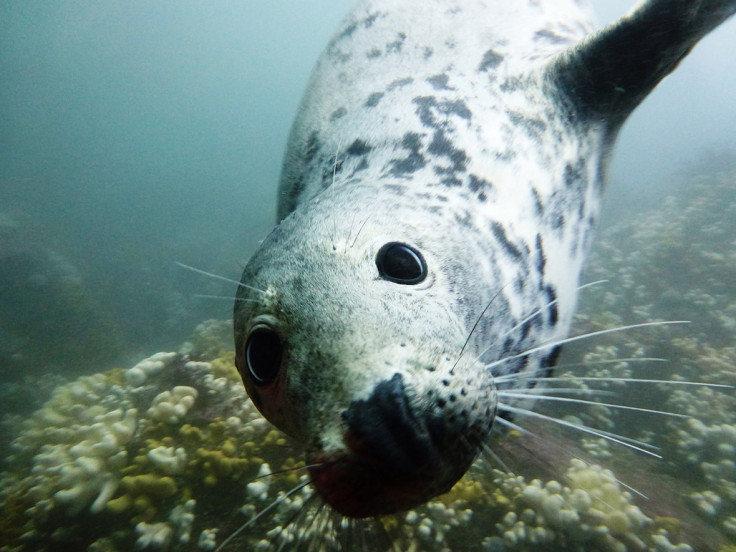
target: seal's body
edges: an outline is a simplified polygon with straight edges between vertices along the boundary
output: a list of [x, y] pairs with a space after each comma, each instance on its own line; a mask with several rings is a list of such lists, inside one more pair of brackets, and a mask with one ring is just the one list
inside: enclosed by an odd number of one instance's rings
[[[291, 135], [280, 188], [279, 223], [246, 266], [235, 308], [236, 361], [251, 398], [269, 420], [304, 443], [315, 487], [328, 504], [347, 516], [362, 517], [410, 508], [450, 488], [463, 475], [485, 443], [496, 416], [509, 417], [514, 403], [498, 404], [496, 377], [509, 374], [547, 375], [572, 320], [578, 281], [591, 242], [611, 144], [625, 118], [701, 37], [736, 10], [736, 0], [656, 0], [645, 3], [629, 17], [595, 35], [589, 12], [576, 0], [538, 2], [366, 0], [357, 4], [329, 45], [314, 74]], [[535, 378], [519, 378], [514, 385], [534, 386]]]

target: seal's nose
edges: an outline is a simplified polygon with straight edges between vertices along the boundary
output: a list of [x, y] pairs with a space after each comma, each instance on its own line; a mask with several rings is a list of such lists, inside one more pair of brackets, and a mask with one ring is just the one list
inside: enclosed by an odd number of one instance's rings
[[377, 383], [369, 399], [354, 401], [343, 414], [343, 419], [347, 426], [346, 445], [375, 468], [398, 477], [431, 475], [440, 468], [440, 458], [438, 450], [444, 440], [446, 429], [443, 419], [429, 414], [418, 417], [409, 404], [402, 375], [397, 373], [390, 379]]

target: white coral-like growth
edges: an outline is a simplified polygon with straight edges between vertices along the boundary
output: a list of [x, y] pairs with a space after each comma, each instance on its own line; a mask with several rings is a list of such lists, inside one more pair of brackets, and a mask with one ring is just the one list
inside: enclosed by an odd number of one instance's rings
[[152, 464], [168, 475], [181, 474], [186, 466], [187, 458], [186, 451], [182, 448], [177, 448], [160, 446], [148, 451], [147, 456]]
[[156, 396], [147, 412], [147, 416], [156, 421], [175, 423], [179, 422], [186, 414], [193, 405], [198, 395], [198, 391], [195, 388], [186, 386], [176, 386], [171, 390], [163, 391]]
[[[117, 489], [120, 479], [120, 471], [127, 463], [126, 445], [132, 437], [137, 427], [137, 411], [133, 408], [116, 408], [106, 412], [100, 404], [104, 398], [101, 379], [96, 376], [82, 378], [67, 386], [60, 388], [53, 400], [35, 415], [31, 423], [37, 426], [39, 419], [48, 425], [42, 430], [47, 443], [33, 456], [31, 473], [34, 483], [27, 494], [36, 499], [36, 504], [29, 513], [46, 511], [58, 504], [63, 504], [71, 515], [75, 515], [91, 504], [92, 513], [100, 513]], [[18, 448], [23, 448], [24, 441], [20, 439], [17, 444]]]
[[139, 387], [144, 383], [148, 377], [158, 373], [176, 358], [177, 353], [169, 352], [159, 352], [150, 357], [143, 360], [131, 368], [125, 371], [124, 376], [126, 383], [132, 387]]
[[169, 545], [173, 536], [174, 531], [168, 523], [162, 522], [150, 524], [143, 522], [136, 524], [136, 532], [139, 536], [137, 540], [137, 544], [138, 548], [143, 549], [165, 550]]

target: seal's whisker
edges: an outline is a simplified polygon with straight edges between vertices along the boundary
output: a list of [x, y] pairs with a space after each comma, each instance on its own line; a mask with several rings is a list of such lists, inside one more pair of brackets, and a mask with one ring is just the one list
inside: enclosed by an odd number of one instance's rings
[[530, 399], [552, 401], [581, 404], [600, 406], [617, 409], [642, 412], [668, 416], [672, 417], [687, 418], [692, 417], [688, 415], [653, 409], [649, 409], [624, 405], [585, 400], [566, 397], [558, 397], [539, 394], [499, 391], [498, 396], [504, 398], [513, 398]]
[[[495, 420], [502, 425], [511, 429], [518, 431], [523, 434], [528, 435], [535, 439], [542, 441], [546, 444], [550, 444], [557, 449], [562, 451], [569, 455], [572, 458], [579, 460], [587, 465], [591, 463], [573, 453], [565, 447], [554, 441], [546, 439], [539, 435], [508, 420], [499, 417]], [[635, 488], [627, 484], [614, 476], [614, 480], [628, 490], [629, 490], [648, 501], [649, 497]]]
[[[565, 381], [569, 382], [580, 381], [617, 382], [626, 383], [663, 384], [673, 385], [696, 386], [718, 388], [732, 389], [736, 387], [731, 385], [689, 381], [633, 378], [613, 377], [579, 376], [555, 376], [545, 377], [531, 376], [527, 377], [519, 374], [513, 374], [515, 375], [501, 376], [495, 379], [496, 383], [501, 383], [512, 380], [522, 380], [526, 381], [539, 382], [543, 381], [552, 383]], [[517, 378], [511, 376], [522, 376]]]
[[[332, 170], [332, 176], [331, 187], [334, 187], [336, 179], [336, 175], [337, 171], [339, 154], [341, 146], [341, 143], [338, 143], [334, 158]], [[330, 236], [330, 240], [332, 243], [333, 252], [336, 250], [336, 242], [338, 223], [338, 215], [336, 212], [333, 216], [333, 227], [332, 232]]]
[[688, 324], [690, 321], [657, 321], [630, 325], [591, 332], [539, 345], [517, 354], [502, 358], [486, 365], [485, 368], [490, 369], [496, 366], [516, 359], [525, 357], [537, 352], [556, 347], [569, 343], [609, 334], [638, 328], [660, 326], [680, 324]]
[[[311, 528], [317, 522], [324, 524], [323, 518], [326, 506], [324, 502], [317, 504], [313, 512], [305, 526], [304, 525], [299, 533], [295, 537], [297, 550], [300, 548], [300, 543], [305, 542], [308, 550], [312, 548], [312, 545], [321, 531], [316, 531], [310, 536], [308, 536]], [[319, 495], [314, 491], [309, 498], [310, 501], [315, 498], [319, 498]]]
[[512, 281], [509, 281], [496, 292], [492, 297], [476, 320], [469, 333], [461, 349], [455, 362], [449, 372], [452, 376], [457, 365], [461, 359], [466, 349], [469, 342], [482, 319], [490, 307], [501, 293], [505, 287], [509, 285]]
[[350, 246], [351, 248], [355, 246], [356, 243], [359, 236], [364, 228], [370, 217], [367, 217], [361, 224]]
[[[559, 302], [557, 298], [534, 310], [530, 315], [523, 319], [507, 331], [499, 336], [498, 341], [509, 335], [538, 316], [544, 311]], [[598, 280], [577, 287], [578, 291], [601, 284], [609, 282], [607, 280]], [[493, 346], [489, 346], [477, 355], [477, 359], [481, 359], [483, 355], [489, 351]], [[481, 318], [483, 316], [488, 307], [487, 306], [481, 315]]]
[[296, 486], [276, 499], [249, 520], [242, 525], [230, 535], [216, 548], [214, 552], [221, 552], [227, 544], [235, 538], [246, 529], [252, 525], [266, 514], [297, 492], [308, 485], [311, 481], [304, 481], [306, 482], [301, 482]]
[[[540, 307], [534, 311], [528, 316], [519, 322], [499, 337], [500, 340], [509, 335], [533, 319], [552, 306], [558, 303], [559, 299], [555, 299]], [[599, 280], [582, 285], [577, 288], [579, 292], [587, 288], [609, 282], [606, 280]], [[491, 348], [489, 347], [479, 354], [477, 358], [480, 358]]]
[[602, 430], [591, 428], [549, 416], [526, 409], [499, 403], [499, 410], [515, 413], [524, 416], [532, 417], [540, 419], [601, 437], [615, 443], [628, 447], [659, 459], [663, 457], [647, 449], [659, 450], [658, 448], [648, 443]]
[[[545, 388], [530, 390], [523, 389], [515, 390], [507, 390], [505, 389], [497, 391], [499, 396], [509, 396], [514, 395], [517, 393], [525, 393], [532, 397], [540, 397], [546, 394], [566, 393], [583, 395], [608, 396], [615, 396], [618, 394], [612, 391], [596, 389], [566, 388], [546, 387]], [[547, 381], [543, 378], [538, 378], [543, 381]], [[535, 394], [540, 392], [540, 395]]]
[[[310, 510], [312, 501], [319, 495], [314, 490], [306, 499], [298, 510], [282, 525], [282, 529], [279, 535], [281, 542], [276, 552], [281, 552], [287, 544], [291, 544], [290, 534], [285, 531], [291, 532], [291, 527], [293, 524], [296, 528], [300, 522], [299, 520], [305, 516]], [[307, 532], [314, 519], [313, 517], [302, 531]], [[298, 535], [294, 534], [294, 538], [298, 543], [301, 539]], [[319, 510], [320, 506], [316, 508]]]
[[490, 457], [492, 461], [502, 468], [505, 472], [509, 474], [513, 474], [514, 472], [492, 449], [487, 443], [483, 443], [482, 448], [482, 453], [486, 456]]
[[204, 294], [193, 294], [192, 297], [198, 298], [220, 300], [225, 300], [238, 302], [251, 303], [260, 303], [260, 300], [255, 299], [237, 298], [238, 297], [223, 296]]
[[585, 367], [620, 363], [623, 362], [655, 362], [665, 363], [669, 362], [669, 359], [652, 357], [630, 357], [628, 358], [619, 358], [586, 362], [568, 363], [558, 365], [556, 369], [575, 367]]
[[211, 278], [235, 284], [240, 287], [254, 291], [263, 294], [268, 293], [264, 290], [263, 290], [244, 284], [239, 281], [221, 276], [193, 267], [177, 261], [174, 263], [183, 268]]
[[314, 467], [318, 467], [324, 464], [321, 463], [313, 464], [278, 470], [273, 471], [266, 474], [260, 475], [247, 482], [250, 483], [266, 478], [284, 474], [308, 469]]

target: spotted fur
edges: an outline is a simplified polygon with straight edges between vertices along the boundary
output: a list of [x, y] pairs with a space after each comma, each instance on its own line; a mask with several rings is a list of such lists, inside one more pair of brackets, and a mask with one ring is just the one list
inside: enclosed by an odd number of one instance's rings
[[[316, 488], [327, 502], [346, 515], [359, 517], [410, 508], [451, 487], [474, 460], [498, 413], [494, 377], [510, 373], [549, 374], [560, 350], [548, 345], [565, 337], [571, 324], [579, 279], [592, 239], [612, 143], [625, 117], [706, 33], [736, 10], [736, 0], [654, 0], [597, 35], [590, 14], [581, 1], [425, 0], [363, 0], [348, 15], [318, 63], [292, 131], [280, 186], [279, 223], [244, 270], [242, 282], [265, 292], [241, 288], [235, 308], [237, 363], [254, 403], [273, 423], [304, 442]], [[381, 245], [402, 242], [422, 253], [430, 275], [418, 285], [400, 285], [379, 277], [375, 257]], [[276, 380], [263, 386], [254, 381], [246, 357], [249, 338], [259, 327], [277, 335], [282, 347]]]

